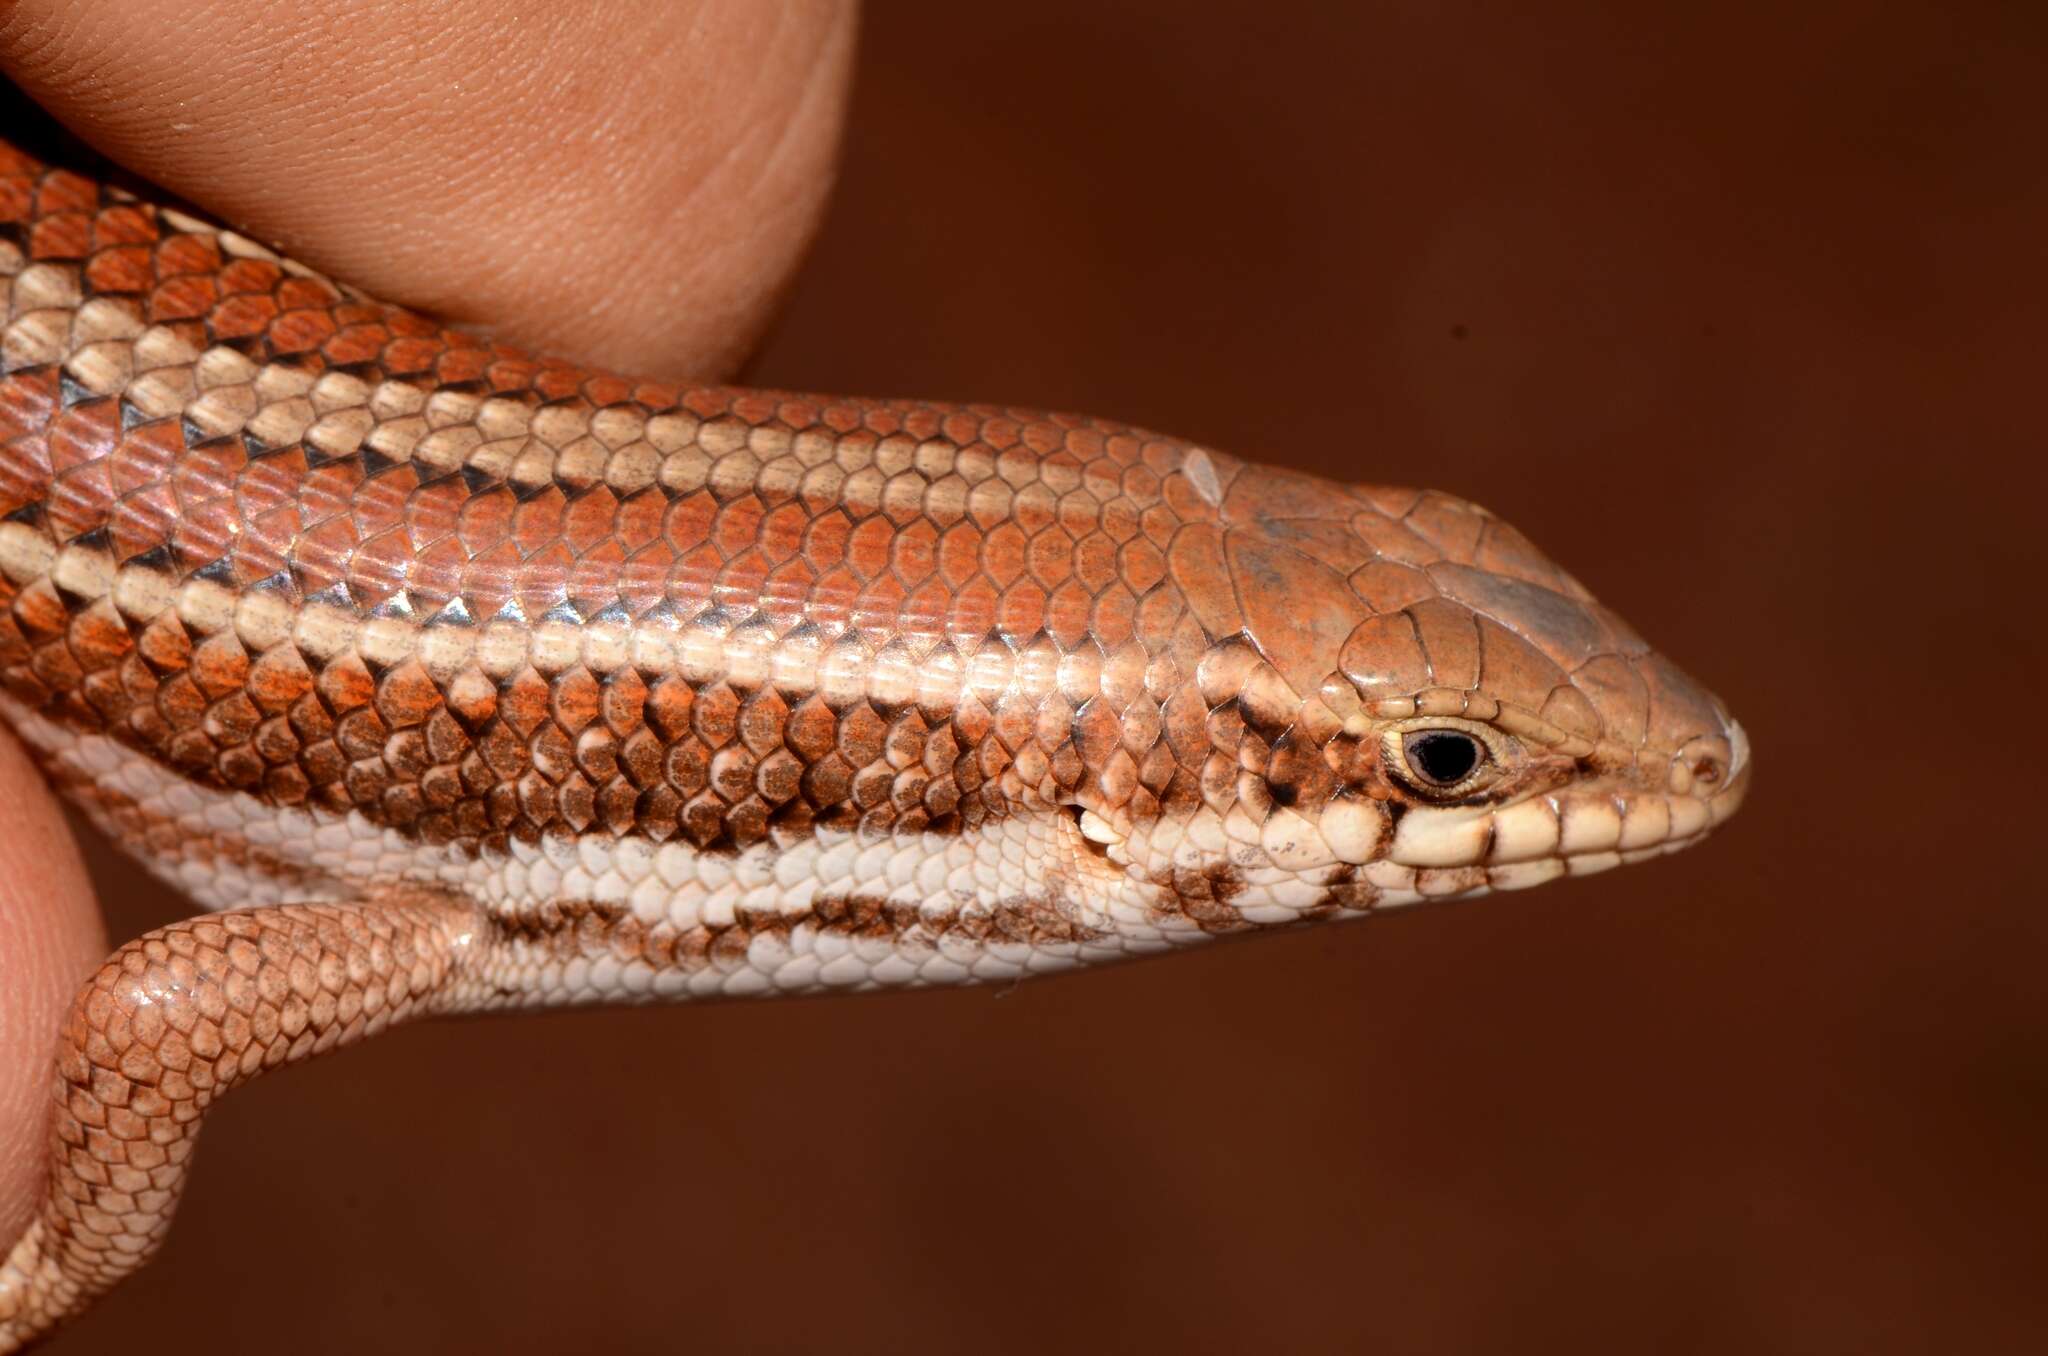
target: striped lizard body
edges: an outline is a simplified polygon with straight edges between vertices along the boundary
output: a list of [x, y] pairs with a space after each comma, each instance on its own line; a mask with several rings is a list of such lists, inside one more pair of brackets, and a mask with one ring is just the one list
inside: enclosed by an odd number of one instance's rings
[[45, 1209], [0, 1267], [0, 1352], [42, 1333], [147, 1258], [167, 1227], [204, 1107], [234, 1082], [416, 1015], [501, 1008], [1003, 980], [1205, 940], [1585, 874], [1689, 845], [1737, 807], [1750, 772], [1743, 732], [1718, 703], [1499, 518], [1440, 493], [1331, 483], [1092, 417], [640, 382], [490, 345], [321, 278], [253, 242], [0, 145], [0, 711], [69, 799], [209, 911], [125, 946], [84, 989], [60, 1044], [51, 1187]]

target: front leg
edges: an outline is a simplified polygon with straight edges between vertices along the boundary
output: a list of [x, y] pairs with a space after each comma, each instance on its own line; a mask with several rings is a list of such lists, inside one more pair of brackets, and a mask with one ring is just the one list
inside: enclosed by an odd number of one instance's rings
[[220, 1094], [262, 1072], [340, 1047], [397, 1023], [459, 1005], [475, 986], [488, 936], [475, 906], [420, 894], [375, 903], [273, 906], [202, 916], [161, 928], [120, 948], [85, 985], [72, 1006], [58, 1046], [48, 1185], [37, 1217], [0, 1264], [0, 1354], [20, 1350], [146, 1262], [161, 1243], [184, 1185], [203, 1115]]

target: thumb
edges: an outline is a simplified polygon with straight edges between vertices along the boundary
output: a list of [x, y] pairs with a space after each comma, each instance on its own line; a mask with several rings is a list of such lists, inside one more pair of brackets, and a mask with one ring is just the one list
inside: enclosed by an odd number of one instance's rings
[[743, 0], [615, 0], [601, 7], [546, 0], [360, 0], [346, 7], [267, 0], [0, 0], [0, 70], [110, 158], [300, 262], [390, 300], [511, 343], [637, 375], [671, 379], [728, 375], [759, 337], [814, 228], [830, 185], [854, 44], [854, 7], [829, 0], [762, 6]]

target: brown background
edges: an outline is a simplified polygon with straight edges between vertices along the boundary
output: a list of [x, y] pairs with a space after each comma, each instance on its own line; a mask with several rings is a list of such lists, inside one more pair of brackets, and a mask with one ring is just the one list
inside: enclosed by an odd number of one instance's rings
[[[2040, 1247], [2048, 1092], [2041, 881], [2043, 280], [2048, 59], [2036, 7], [1489, 5], [881, 4], [871, 12], [841, 194], [778, 335], [752, 373], [763, 384], [1086, 407], [1345, 478], [1427, 483], [1478, 498], [1520, 526], [1727, 698], [1753, 733], [1761, 768], [1749, 809], [1700, 851], [1576, 884], [1014, 989], [573, 1015], [425, 1027], [238, 1095], [212, 1122], [198, 1180], [163, 1260], [83, 1320], [60, 1350], [266, 1351], [288, 1316], [296, 1351], [565, 1351], [2024, 1351], [2048, 1342]], [[121, 875], [108, 889], [119, 936], [165, 920], [177, 904]]]

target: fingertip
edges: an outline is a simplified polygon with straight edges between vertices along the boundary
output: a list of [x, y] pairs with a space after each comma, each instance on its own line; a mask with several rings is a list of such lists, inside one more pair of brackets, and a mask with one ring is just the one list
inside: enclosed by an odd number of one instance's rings
[[232, 0], [165, 6], [154, 0], [18, 0], [0, 7], [0, 67], [81, 135], [133, 171], [321, 271], [392, 300], [526, 347], [639, 375], [670, 378], [727, 376], [760, 336], [815, 227], [829, 188], [852, 64], [855, 8], [838, 0], [761, 7], [750, 0], [616, 0], [597, 17], [541, 0], [364, 0], [347, 11]]
[[26, 1225], [41, 1191], [53, 1060], [62, 1017], [78, 986], [106, 952], [104, 931], [82, 856], [57, 801], [17, 740], [0, 730], [0, 854], [0, 1253]]

